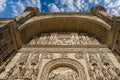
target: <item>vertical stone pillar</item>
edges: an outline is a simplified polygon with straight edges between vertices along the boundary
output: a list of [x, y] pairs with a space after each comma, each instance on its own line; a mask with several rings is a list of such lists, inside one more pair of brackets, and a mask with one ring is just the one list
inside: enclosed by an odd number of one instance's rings
[[113, 19], [112, 27], [111, 28], [108, 41], [108, 46], [111, 50], [112, 48], [112, 51], [117, 51], [115, 52], [120, 53], [120, 17], [118, 17], [114, 16]]
[[120, 17], [115, 17], [114, 21], [114, 25], [113, 28], [114, 26], [113, 31], [113, 37], [112, 48], [113, 52], [114, 50], [118, 52], [119, 54], [120, 52]]
[[17, 49], [17, 45], [15, 37], [15, 29], [14, 29], [16, 25], [16, 22], [12, 19], [3, 19], [2, 23], [1, 21], [0, 30], [0, 63], [8, 56], [12, 53], [16, 51], [17, 51], [18, 47]]
[[8, 24], [6, 25], [10, 28], [8, 28], [10, 32], [11, 37], [14, 45], [14, 49], [17, 50], [18, 49], [16, 39], [15, 37], [16, 33], [15, 34], [16, 30], [15, 31], [16, 24], [14, 20], [12, 21]]
[[117, 32], [115, 32], [117, 28], [116, 23], [115, 19], [116, 21], [116, 17], [113, 17], [113, 22], [111, 26], [111, 29], [109, 35], [108, 43], [107, 43], [109, 48], [113, 50], [113, 45], [115, 38], [115, 33]]
[[[38, 8], [28, 7], [23, 11], [25, 12], [20, 15], [15, 17], [15, 19], [17, 26], [15, 28], [16, 39], [18, 46], [19, 49], [21, 47], [23, 42], [22, 43], [21, 36], [21, 32], [20, 34], [21, 30], [20, 28], [22, 28], [20, 26], [26, 22], [26, 21], [32, 17], [37, 15], [39, 13], [39, 9]], [[24, 34], [24, 33], [23, 32], [23, 34]]]
[[98, 17], [102, 19], [111, 26], [109, 34], [109, 36], [107, 44], [110, 49], [114, 51], [116, 50], [118, 54], [118, 51], [120, 54], [120, 40], [119, 42], [120, 38], [119, 40], [120, 36], [119, 37], [120, 33], [120, 17], [118, 17], [111, 15], [106, 12], [105, 8], [101, 6], [96, 6], [98, 7], [93, 7], [91, 10], [91, 12], [92, 14], [97, 16]]

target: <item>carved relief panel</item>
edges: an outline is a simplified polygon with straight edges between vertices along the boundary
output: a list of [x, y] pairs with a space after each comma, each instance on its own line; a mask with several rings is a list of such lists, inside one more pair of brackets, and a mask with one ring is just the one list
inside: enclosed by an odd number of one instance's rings
[[57, 36], [56, 45], [72, 45], [73, 39], [72, 40], [72, 35], [69, 33], [59, 33]]
[[33, 45], [99, 45], [100, 44], [96, 37], [90, 35], [86, 33], [72, 33], [66, 32], [62, 32], [60, 33], [43, 33], [38, 37], [39, 36], [34, 36], [30, 43], [28, 44]]
[[55, 69], [50, 72], [49, 75], [48, 80], [79, 80], [78, 75], [76, 71], [67, 67], [59, 67]]

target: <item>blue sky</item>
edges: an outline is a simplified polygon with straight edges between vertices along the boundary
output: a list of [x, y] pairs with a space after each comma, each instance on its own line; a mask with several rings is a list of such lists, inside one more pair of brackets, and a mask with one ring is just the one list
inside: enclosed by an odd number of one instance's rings
[[27, 6], [38, 7], [40, 12], [89, 12], [91, 8], [91, 7], [100, 5], [105, 7], [108, 13], [115, 15], [120, 16], [120, 0], [0, 0], [0, 18], [10, 18], [18, 15], [22, 13]]

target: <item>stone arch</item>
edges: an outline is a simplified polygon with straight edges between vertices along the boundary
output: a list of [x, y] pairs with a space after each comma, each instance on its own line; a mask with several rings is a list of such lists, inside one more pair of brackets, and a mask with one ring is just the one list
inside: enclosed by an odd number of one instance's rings
[[43, 67], [41, 75], [40, 80], [48, 80], [48, 76], [50, 72], [56, 68], [61, 67], [67, 67], [72, 69], [77, 72], [78, 76], [79, 76], [79, 80], [87, 80], [85, 70], [82, 64], [75, 60], [68, 58], [60, 58], [52, 60], [45, 64], [45, 66]]
[[39, 16], [36, 18], [32, 20], [28, 21], [21, 26], [20, 26], [19, 30], [20, 28], [21, 38], [23, 43], [25, 43], [29, 42], [29, 41], [34, 35], [44, 32], [48, 33], [51, 32], [62, 32], [66, 31], [71, 32], [85, 32], [91, 34], [95, 36], [104, 44], [106, 44], [108, 39], [110, 28], [110, 26], [102, 20], [98, 18], [90, 18], [92, 17], [96, 17], [94, 16], [79, 16], [67, 15], [67, 17], [65, 16], [58, 16], [60, 17], [53, 16], [49, 16], [48, 14], [48, 17], [42, 17], [42, 18]]

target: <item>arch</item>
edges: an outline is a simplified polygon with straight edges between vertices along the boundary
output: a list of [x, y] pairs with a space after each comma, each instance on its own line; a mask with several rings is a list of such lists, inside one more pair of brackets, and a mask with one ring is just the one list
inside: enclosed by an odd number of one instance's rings
[[33, 18], [33, 19], [28, 21], [21, 26], [20, 26], [19, 30], [20, 29], [21, 36], [23, 43], [25, 43], [29, 42], [29, 41], [33, 36], [43, 32], [49, 33], [50, 32], [65, 32], [63, 31], [72, 32], [85, 32], [96, 36], [103, 44], [107, 43], [108, 38], [110, 29], [110, 26], [100, 19], [94, 16], [72, 16], [68, 15], [70, 16], [60, 16], [58, 17], [54, 16], [42, 17], [41, 19], [41, 16]]
[[74, 70], [78, 73], [79, 77], [79, 80], [87, 80], [86, 77], [85, 69], [84, 68], [82, 64], [75, 60], [68, 58], [58, 58], [53, 60], [52, 60], [45, 64], [45, 66], [43, 67], [41, 75], [40, 80], [48, 80], [48, 76], [51, 71], [56, 68], [61, 67], [66, 67], [70, 68]]

